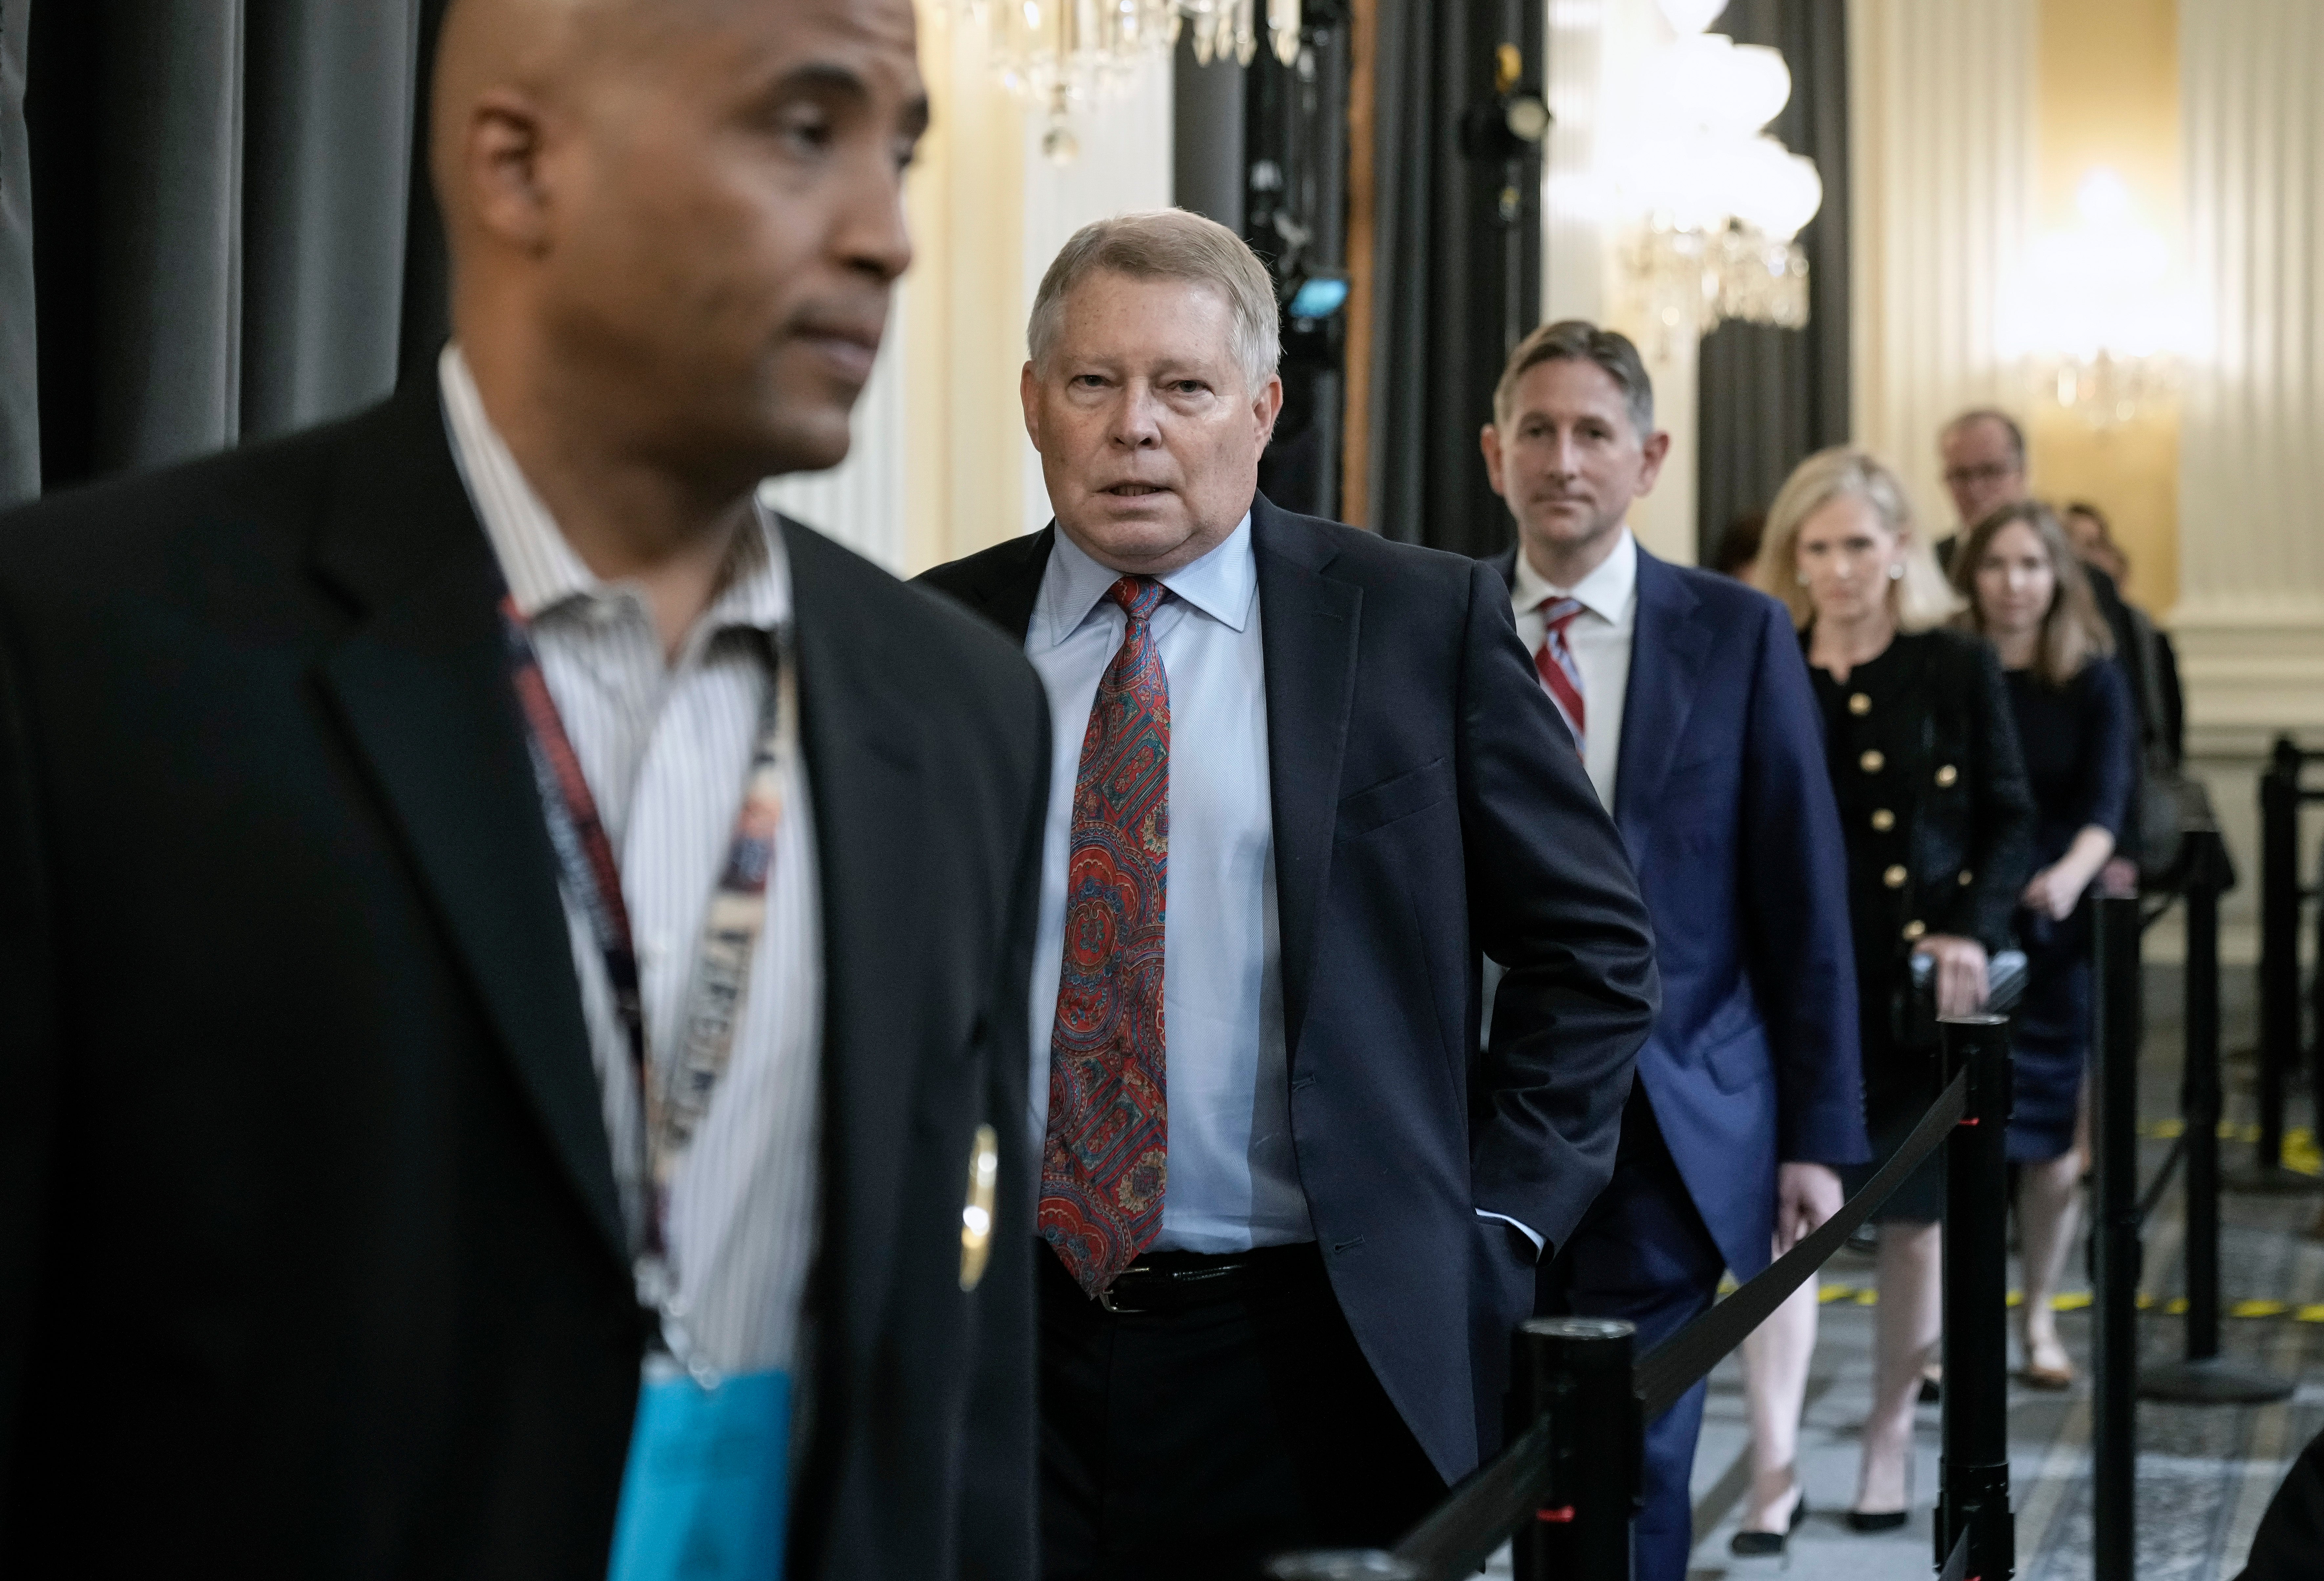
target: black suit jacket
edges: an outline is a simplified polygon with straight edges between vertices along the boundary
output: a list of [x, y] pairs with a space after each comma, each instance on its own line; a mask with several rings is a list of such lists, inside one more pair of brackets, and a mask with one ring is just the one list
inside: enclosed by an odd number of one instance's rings
[[[1337, 1298], [1377, 1375], [1443, 1476], [1459, 1478], [1498, 1436], [1510, 1327], [1531, 1312], [1533, 1271], [1512, 1254], [1511, 1231], [1477, 1217], [1479, 1208], [1507, 1216], [1560, 1243], [1610, 1175], [1621, 1111], [1657, 999], [1650, 934], [1627, 856], [1515, 634], [1507, 591], [1487, 566], [1280, 511], [1261, 496], [1253, 504], [1292, 1123], [1301, 1179]], [[981, 611], [1021, 644], [1053, 544], [1054, 527], [928, 573], [925, 579]], [[1480, 950], [1504, 965], [1490, 1049], [1480, 1056]]]
[[[500, 652], [494, 561], [456, 472], [432, 384], [342, 425], [46, 503], [0, 520], [0, 1573], [603, 1579], [643, 1341], [551, 852]], [[1032, 1568], [1031, 1178], [1023, 1143], [1025, 998], [1047, 763], [1047, 718], [1030, 667], [980, 625], [796, 523], [784, 524], [796, 602], [803, 737], [818, 838], [825, 951], [825, 1227], [814, 1285], [813, 1429], [794, 1501], [795, 1576], [1029, 1577]], [[981, 1288], [962, 1291], [961, 1210], [973, 1127], [992, 1121], [1004, 1145], [1002, 1230]]]

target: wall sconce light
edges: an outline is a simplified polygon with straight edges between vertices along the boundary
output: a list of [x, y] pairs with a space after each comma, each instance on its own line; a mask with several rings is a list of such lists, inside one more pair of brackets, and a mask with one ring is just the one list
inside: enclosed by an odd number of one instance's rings
[[2076, 190], [2077, 224], [2039, 237], [2032, 249], [2027, 310], [2033, 374], [2042, 397], [2099, 427], [2120, 424], [2174, 396], [2192, 317], [2183, 292], [2174, 282], [2170, 245], [2162, 234], [2141, 220], [2128, 186], [2116, 171], [2101, 166], [2088, 172]]

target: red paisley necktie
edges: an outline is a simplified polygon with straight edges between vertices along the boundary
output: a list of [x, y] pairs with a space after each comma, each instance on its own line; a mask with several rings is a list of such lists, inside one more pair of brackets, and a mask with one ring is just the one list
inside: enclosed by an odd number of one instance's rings
[[1149, 577], [1123, 577], [1105, 595], [1128, 614], [1125, 637], [1100, 680], [1082, 747], [1074, 797], [1067, 864], [1063, 967], [1053, 1033], [1049, 1097], [1038, 1218], [1039, 1231], [1084, 1290], [1095, 1297], [1152, 1243], [1160, 1226], [1167, 1176], [1164, 1008], [1164, 932], [1168, 825], [1169, 703], [1167, 678], [1149, 620], [1167, 591]]

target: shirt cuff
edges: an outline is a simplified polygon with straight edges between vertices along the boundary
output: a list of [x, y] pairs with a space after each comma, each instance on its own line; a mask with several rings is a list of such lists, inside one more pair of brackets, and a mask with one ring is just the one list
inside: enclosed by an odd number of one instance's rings
[[1537, 1261], [1545, 1246], [1545, 1239], [1532, 1228], [1508, 1216], [1482, 1209], [1476, 1209], [1477, 1216], [1481, 1218], [1498, 1221], [1508, 1225], [1519, 1232], [1531, 1243]]

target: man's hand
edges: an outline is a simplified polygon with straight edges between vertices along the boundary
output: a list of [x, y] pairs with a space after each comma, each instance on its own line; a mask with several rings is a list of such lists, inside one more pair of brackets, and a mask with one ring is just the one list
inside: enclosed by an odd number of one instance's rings
[[1930, 956], [1936, 961], [1936, 1003], [1938, 1016], [1948, 1017], [1973, 1014], [1984, 1009], [1987, 995], [1987, 957], [1982, 946], [1975, 939], [1948, 935], [1929, 935], [1917, 943], [1914, 953]]
[[1777, 1187], [1778, 1197], [1775, 1228], [1775, 1254], [1780, 1256], [1836, 1214], [1843, 1204], [1843, 1191], [1838, 1174], [1829, 1166], [1809, 1162], [1786, 1162], [1779, 1164]]

